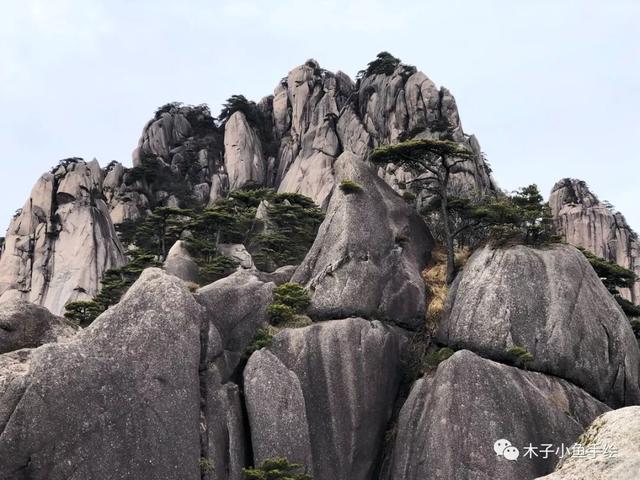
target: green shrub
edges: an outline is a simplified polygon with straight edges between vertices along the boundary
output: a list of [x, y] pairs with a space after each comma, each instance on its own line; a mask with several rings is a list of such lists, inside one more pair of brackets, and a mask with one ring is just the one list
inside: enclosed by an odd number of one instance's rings
[[509, 359], [513, 362], [513, 364], [519, 367], [526, 368], [529, 363], [534, 360], [534, 356], [528, 351], [523, 347], [519, 346], [515, 346], [507, 350], [507, 355]]
[[245, 359], [248, 359], [254, 352], [271, 345], [274, 336], [276, 331], [271, 327], [268, 326], [263, 328], [258, 329], [252, 341], [245, 349], [243, 355]]
[[260, 467], [243, 469], [243, 473], [246, 479], [251, 480], [312, 480], [312, 477], [305, 472], [301, 472], [304, 466], [297, 464], [293, 464], [284, 458], [275, 458], [265, 460]]
[[273, 303], [268, 306], [267, 311], [267, 315], [269, 316], [270, 320], [273, 325], [279, 325], [287, 323], [292, 322], [296, 314], [295, 310], [291, 307], [287, 305], [280, 303]]
[[354, 194], [359, 193], [363, 191], [363, 189], [361, 185], [351, 180], [347, 179], [342, 179], [338, 187], [346, 194]]
[[425, 360], [425, 367], [428, 369], [435, 369], [442, 362], [452, 356], [455, 352], [454, 350], [448, 347], [444, 347], [437, 350], [426, 355]]
[[414, 202], [416, 200], [417, 196], [413, 193], [409, 191], [405, 190], [402, 195], [403, 199], [408, 203], [410, 204]]
[[214, 471], [214, 467], [213, 463], [210, 459], [203, 457], [199, 459], [199, 462], [200, 470], [202, 474], [206, 474], [211, 473]]
[[624, 313], [630, 318], [640, 317], [640, 306], [636, 305], [629, 301], [619, 295], [614, 296], [615, 299], [621, 307]]
[[634, 284], [637, 280], [635, 273], [621, 266], [616, 263], [597, 256], [591, 252], [579, 247], [579, 249], [587, 259], [602, 281], [612, 295], [619, 295], [619, 288], [633, 288]]
[[73, 321], [83, 328], [91, 324], [106, 308], [101, 304], [95, 301], [74, 301], [66, 304], [64, 316]]
[[199, 279], [202, 284], [209, 284], [227, 276], [234, 272], [238, 266], [238, 262], [226, 256], [217, 254], [211, 258], [204, 259], [197, 256], [195, 257], [195, 261], [199, 268]]
[[307, 291], [299, 283], [287, 282], [275, 288], [273, 294], [274, 301], [273, 303], [286, 305], [291, 308], [295, 314], [301, 314], [307, 309], [311, 301], [310, 297]]
[[378, 74], [391, 75], [402, 61], [385, 51], [384, 51], [377, 54], [376, 59], [368, 63], [367, 69], [358, 72], [357, 78], [363, 78], [372, 75]]

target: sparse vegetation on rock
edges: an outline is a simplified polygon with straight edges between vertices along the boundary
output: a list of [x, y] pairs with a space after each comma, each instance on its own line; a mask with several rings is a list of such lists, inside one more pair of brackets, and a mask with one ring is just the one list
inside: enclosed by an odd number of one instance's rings
[[358, 193], [362, 191], [362, 186], [355, 182], [351, 180], [347, 179], [343, 179], [340, 181], [339, 188], [346, 194], [353, 194]]
[[273, 324], [278, 325], [293, 322], [296, 316], [304, 313], [310, 304], [310, 297], [307, 291], [300, 285], [296, 283], [286, 283], [277, 287], [274, 291], [274, 298], [272, 304], [268, 307], [267, 312]]
[[291, 463], [284, 458], [276, 458], [264, 460], [259, 467], [246, 469], [242, 470], [246, 480], [312, 480], [312, 477], [305, 472], [303, 465]]

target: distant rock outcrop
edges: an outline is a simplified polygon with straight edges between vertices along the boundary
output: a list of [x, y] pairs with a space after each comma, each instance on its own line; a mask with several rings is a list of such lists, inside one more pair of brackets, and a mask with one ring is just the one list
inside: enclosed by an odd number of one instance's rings
[[[584, 181], [566, 178], [556, 183], [551, 192], [549, 203], [558, 229], [568, 243], [585, 248], [598, 256], [614, 262], [634, 272], [640, 277], [640, 242], [637, 235], [630, 227], [621, 213], [613, 211], [610, 207], [600, 201], [589, 189]], [[621, 296], [635, 304], [640, 304], [640, 279], [632, 289], [620, 289]]]
[[613, 298], [601, 282], [584, 256], [572, 246], [557, 245], [544, 248], [522, 246], [494, 249], [486, 247], [475, 252], [452, 286], [437, 338], [446, 345], [473, 350], [495, 360], [510, 362], [509, 350], [520, 346], [533, 356], [526, 368], [569, 380], [602, 401], [616, 407], [640, 403], [639, 371], [640, 365], [640, 350], [628, 321]]
[[[203, 205], [220, 199], [230, 190], [252, 185], [272, 187], [281, 192], [299, 193], [309, 197], [325, 210], [336, 180], [333, 166], [340, 155], [347, 153], [364, 160], [373, 147], [411, 137], [450, 138], [477, 154], [462, 172], [455, 174], [450, 185], [457, 192], [493, 190], [495, 186], [477, 140], [463, 132], [454, 98], [448, 90], [436, 88], [434, 83], [414, 67], [400, 65], [391, 73], [369, 75], [355, 83], [343, 72], [332, 73], [321, 68], [314, 59], [290, 71], [275, 89], [273, 94], [248, 107], [257, 114], [252, 119], [242, 110], [233, 110], [222, 125], [218, 126], [205, 108], [169, 104], [161, 108], [143, 130], [138, 146], [133, 154], [134, 166], [140, 169], [148, 160], [159, 161], [179, 178], [183, 178], [196, 204]], [[114, 167], [112, 178], [120, 177], [119, 186], [113, 186], [110, 204], [114, 223], [135, 218], [153, 203], [167, 205], [172, 196], [160, 187], [133, 180], [119, 167]], [[394, 189], [404, 191], [409, 174], [389, 166], [386, 171], [379, 172]]]
[[77, 158], [62, 163], [50, 173], [44, 174], [37, 182], [24, 206], [13, 219], [8, 229], [3, 253], [0, 260], [0, 299], [20, 297], [47, 308], [54, 314], [61, 314], [69, 301], [90, 299], [98, 293], [102, 275], [106, 270], [124, 265], [126, 260], [103, 198], [103, 174], [96, 160], [87, 163]]

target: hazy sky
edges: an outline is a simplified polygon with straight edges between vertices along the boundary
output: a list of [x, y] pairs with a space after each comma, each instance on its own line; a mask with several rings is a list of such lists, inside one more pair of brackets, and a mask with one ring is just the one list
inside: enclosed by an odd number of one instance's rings
[[601, 198], [612, 202], [640, 230], [640, 210], [637, 185], [640, 177], [640, 0], [606, 0], [403, 1], [203, 0], [0, 0], [0, 147], [2, 151], [0, 226], [3, 232], [13, 212], [23, 204], [37, 177], [64, 157], [98, 158], [102, 166], [114, 159], [128, 164], [142, 128], [157, 106], [172, 101], [209, 104], [215, 114], [226, 97], [239, 93], [256, 100], [270, 93], [282, 77], [309, 58], [316, 58], [325, 69], [341, 70], [353, 76], [383, 49], [424, 71], [436, 84], [448, 87], [456, 97], [465, 131], [477, 135], [501, 187], [509, 190], [535, 181], [547, 195], [555, 180], [569, 176], [584, 179]]

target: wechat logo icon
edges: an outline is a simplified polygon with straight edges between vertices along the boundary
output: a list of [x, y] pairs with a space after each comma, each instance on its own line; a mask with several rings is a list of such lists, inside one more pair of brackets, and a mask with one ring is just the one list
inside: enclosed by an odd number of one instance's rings
[[494, 444], [494, 450], [498, 456], [504, 457], [507, 460], [512, 461], [516, 461], [519, 456], [519, 451], [516, 447], [512, 446], [511, 441], [504, 439], [499, 439]]

